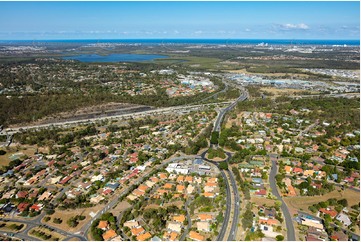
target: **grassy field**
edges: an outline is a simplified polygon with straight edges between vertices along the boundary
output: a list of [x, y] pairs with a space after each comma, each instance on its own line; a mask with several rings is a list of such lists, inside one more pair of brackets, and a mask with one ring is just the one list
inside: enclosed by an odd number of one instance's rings
[[[24, 224], [17, 222], [5, 222], [1, 221], [0, 224], [3, 227], [0, 227], [1, 230], [12, 232], [18, 232], [24, 230], [26, 228], [26, 224]], [[23, 226], [24, 227], [19, 230], [13, 229], [12, 226], [14, 223], [16, 226], [20, 226], [22, 224]]]
[[[63, 211], [61, 210], [56, 209], [54, 214], [53, 214], [48, 217], [52, 218], [47, 222], [46, 223], [43, 218], [42, 222], [45, 224], [48, 224], [52, 226], [56, 227], [62, 230], [70, 232], [75, 232], [79, 230], [83, 225], [91, 219], [90, 214], [89, 216], [90, 211], [95, 213], [100, 210], [104, 207], [103, 203], [102, 205], [98, 205], [94, 207], [82, 209], [68, 210]], [[83, 220], [78, 220], [79, 224], [74, 228], [69, 227], [67, 223], [67, 222], [71, 217], [75, 217], [77, 215], [83, 215], [87, 217]], [[61, 224], [57, 224], [53, 222], [54, 217], [55, 218], [59, 218], [63, 220]]]
[[260, 197], [252, 196], [250, 201], [253, 203], [254, 203], [258, 206], [273, 206], [275, 205], [275, 201], [276, 201], [278, 200], [274, 200], [264, 197]]
[[[49, 240], [55, 240], [55, 238], [58, 238], [60, 240], [64, 240], [66, 237], [65, 236], [58, 233], [54, 231], [52, 231], [49, 229], [42, 227], [38, 227], [40, 226], [36, 227], [30, 230], [28, 233], [29, 236], [38, 238], [36, 235], [32, 234], [32, 231], [39, 231], [43, 232], [47, 235], [51, 235], [53, 237]], [[41, 238], [39, 236], [39, 239], [43, 239]]]
[[308, 209], [308, 207], [319, 202], [328, 200], [329, 198], [342, 199], [347, 199], [349, 208], [354, 205], [359, 203], [360, 201], [360, 193], [352, 190], [350, 189], [346, 189], [345, 191], [341, 191], [335, 190], [322, 196], [304, 197], [287, 197], [283, 198], [284, 200], [287, 204], [291, 213], [292, 214], [296, 214], [297, 210], [301, 210], [301, 209], [306, 212], [310, 212]]
[[7, 153], [4, 155], [0, 155], [0, 167], [2, 166], [6, 166], [8, 165], [10, 161], [9, 156], [11, 156], [13, 154], [21, 152], [22, 153], [28, 156], [30, 156], [34, 155], [36, 150], [36, 146], [22, 146], [22, 149], [19, 149], [19, 150], [13, 146], [12, 146], [8, 149], [4, 149]]

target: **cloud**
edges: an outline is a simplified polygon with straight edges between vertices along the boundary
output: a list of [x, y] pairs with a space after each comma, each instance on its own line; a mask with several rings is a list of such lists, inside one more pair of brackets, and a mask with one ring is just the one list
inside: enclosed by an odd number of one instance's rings
[[245, 29], [246, 32], [250, 32], [251, 30], [248, 28]]
[[289, 23], [285, 24], [281, 24], [279, 27], [284, 30], [308, 30], [309, 28], [309, 26], [303, 23], [297, 24], [292, 24]]

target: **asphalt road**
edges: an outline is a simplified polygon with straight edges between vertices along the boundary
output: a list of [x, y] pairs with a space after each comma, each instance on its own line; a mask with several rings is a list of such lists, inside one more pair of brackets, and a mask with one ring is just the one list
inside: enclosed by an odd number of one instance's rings
[[[223, 223], [217, 239], [219, 241], [223, 240], [225, 236], [229, 222], [232, 205], [231, 200], [231, 196], [234, 196], [234, 202], [235, 200], [234, 208], [233, 219], [231, 227], [229, 236], [228, 236], [227, 240], [235, 240], [235, 237], [238, 224], [239, 217], [240, 205], [239, 196], [236, 182], [234, 178], [233, 173], [229, 171], [230, 170], [225, 171], [221, 169], [221, 174], [226, 184], [227, 201], [226, 202], [226, 209]], [[239, 98], [238, 98], [226, 108], [220, 110], [214, 125], [213, 131], [219, 131], [225, 114], [233, 108], [234, 108], [239, 101], [244, 101], [248, 98], [248, 94], [245, 90], [241, 90], [241, 94]], [[202, 159], [203, 159], [218, 166], [220, 163], [206, 159], [205, 154], [206, 156], [207, 150], [201, 154]], [[226, 162], [232, 157], [232, 153], [226, 152], [227, 157]], [[230, 178], [230, 184], [225, 173], [226, 171]], [[231, 185], [234, 192], [234, 194], [232, 195], [230, 190]], [[210, 147], [213, 147], [212, 143]]]
[[206, 107], [211, 106], [222, 104], [227, 104], [230, 102], [222, 102], [218, 103], [203, 104], [195, 105], [191, 105], [175, 106], [171, 107], [154, 109], [147, 111], [139, 112], [124, 114], [116, 115], [112, 115], [105, 117], [98, 117], [85, 119], [81, 119], [73, 121], [67, 121], [51, 122], [51, 123], [35, 125], [10, 128], [5, 129], [0, 132], [2, 135], [18, 133], [29, 129], [39, 129], [43, 128], [63, 126], [74, 125], [89, 123], [103, 120], [128, 118], [133, 117], [143, 117], [149, 115], [155, 115], [163, 113], [177, 113], [185, 111], [197, 110], [202, 109]]
[[276, 162], [276, 158], [272, 156], [270, 156], [272, 162], [272, 166], [271, 171], [269, 176], [269, 180], [270, 186], [272, 190], [273, 195], [277, 197], [282, 203], [281, 208], [285, 219], [287, 231], [287, 240], [290, 241], [294, 241], [296, 240], [295, 236], [295, 232], [292, 218], [286, 205], [282, 198], [278, 192], [275, 176], [277, 175], [277, 170], [278, 168]]
[[188, 223], [186, 228], [179, 240], [179, 241], [183, 241], [187, 240], [185, 239], [188, 234], [188, 232], [191, 228], [192, 227], [192, 223], [189, 211], [188, 206], [190, 202], [188, 199], [185, 203], [185, 207], [187, 219]]
[[237, 185], [232, 172], [231, 171], [227, 171], [229, 172], [229, 176], [231, 181], [232, 189], [234, 193], [234, 207], [235, 205], [234, 211], [233, 218], [230, 235], [229, 234], [228, 241], [234, 241], [235, 239], [237, 229], [238, 225], [239, 216], [240, 208], [240, 197], [238, 191]]
[[[33, 219], [29, 220], [13, 219], [8, 218], [4, 219], [5, 218], [0, 218], [0, 221], [7, 221], [12, 222], [10, 221], [22, 223], [27, 225], [25, 229], [24, 230], [20, 232], [14, 233], [14, 236], [22, 239], [34, 241], [39, 240], [39, 239], [29, 236], [28, 233], [31, 229], [41, 225], [44, 226], [40, 221], [45, 215], [46, 214], [42, 214], [37, 217]], [[87, 240], [82, 236], [73, 234], [48, 225], [44, 225], [48, 228], [52, 229], [56, 232], [65, 236], [68, 238], [72, 238], [75, 237], [82, 241], [83, 241]]]

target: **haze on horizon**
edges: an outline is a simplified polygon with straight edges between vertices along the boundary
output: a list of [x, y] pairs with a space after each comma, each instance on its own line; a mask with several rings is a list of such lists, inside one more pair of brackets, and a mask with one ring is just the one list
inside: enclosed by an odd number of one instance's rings
[[0, 40], [19, 40], [84, 39], [155, 39], [159, 38], [178, 39], [184, 38], [199, 39], [213, 38], [246, 39], [351, 39], [359, 40], [360, 34], [360, 1], [352, 2], [0, 2]]

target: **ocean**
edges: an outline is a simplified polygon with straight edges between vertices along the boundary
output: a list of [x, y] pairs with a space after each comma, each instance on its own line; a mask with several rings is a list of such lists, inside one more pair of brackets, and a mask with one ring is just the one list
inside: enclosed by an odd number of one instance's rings
[[189, 44], [216, 45], [256, 45], [262, 43], [270, 45], [315, 45], [328, 46], [337, 45], [341, 46], [345, 45], [350, 46], [360, 46], [360, 40], [313, 40], [291, 39], [85, 39], [83, 40], [0, 40], [0, 44], [5, 45], [41, 45], [64, 44], [92, 44], [107, 43], [130, 44], [155, 45], [174, 45]]

